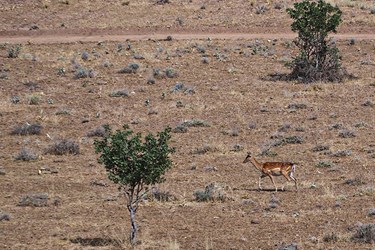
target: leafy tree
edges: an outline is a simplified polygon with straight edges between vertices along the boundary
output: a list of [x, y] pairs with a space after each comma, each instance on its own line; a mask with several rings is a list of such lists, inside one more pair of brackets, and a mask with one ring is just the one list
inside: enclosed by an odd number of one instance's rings
[[293, 70], [290, 76], [293, 79], [298, 79], [304, 82], [311, 82], [320, 80], [335, 81], [341, 81], [347, 74], [341, 65], [339, 51], [335, 45], [327, 39], [328, 33], [332, 32], [336, 33], [336, 28], [342, 21], [341, 17], [342, 13], [339, 8], [321, 0], [315, 1], [305, 0], [294, 4], [294, 9], [288, 8], [287, 11], [294, 21], [291, 25], [291, 30], [299, 33], [295, 43], [300, 50], [299, 56], [295, 57], [290, 65]]
[[143, 139], [141, 133], [133, 135], [133, 131], [129, 129], [129, 125], [124, 125], [122, 130], [117, 130], [114, 134], [108, 125], [104, 125], [105, 135], [101, 140], [94, 140], [95, 152], [101, 154], [98, 160], [99, 163], [104, 164], [110, 180], [119, 185], [119, 189], [124, 192], [125, 197], [127, 201], [127, 208], [130, 213], [131, 225], [131, 229], [130, 240], [133, 246], [136, 242], [137, 227], [135, 217], [140, 202], [142, 198], [148, 191], [148, 186], [163, 182], [165, 180], [163, 176], [166, 171], [172, 167], [172, 162], [169, 157], [170, 153], [174, 153], [174, 148], [169, 148], [168, 143], [170, 139], [171, 128], [167, 127], [164, 131], [158, 132], [156, 136], [149, 134]]

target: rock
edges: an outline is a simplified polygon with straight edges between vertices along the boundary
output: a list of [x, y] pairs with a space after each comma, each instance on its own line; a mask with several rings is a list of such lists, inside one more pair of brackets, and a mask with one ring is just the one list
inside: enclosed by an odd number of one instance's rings
[[0, 221], [9, 221], [11, 218], [10, 214], [0, 211]]
[[283, 243], [278, 249], [279, 250], [297, 250], [298, 248], [297, 244], [295, 243], [287, 244]]
[[260, 224], [260, 221], [256, 219], [252, 219], [254, 220], [251, 220], [251, 224]]

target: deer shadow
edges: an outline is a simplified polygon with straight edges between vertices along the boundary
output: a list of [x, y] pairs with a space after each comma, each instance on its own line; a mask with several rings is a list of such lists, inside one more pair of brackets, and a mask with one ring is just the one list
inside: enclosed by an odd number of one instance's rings
[[77, 237], [69, 240], [71, 242], [75, 244], [79, 244], [82, 246], [91, 246], [95, 247], [108, 246], [114, 246], [119, 247], [123, 244], [119, 240], [108, 238], [93, 237], [93, 238], [88, 237], [88, 238]]
[[[276, 192], [276, 189], [272, 188], [264, 188], [260, 189], [256, 188], [235, 188], [232, 190], [240, 190], [254, 192]], [[290, 190], [285, 190], [287, 189], [281, 190], [283, 189], [278, 189], [277, 192], [290, 192]]]

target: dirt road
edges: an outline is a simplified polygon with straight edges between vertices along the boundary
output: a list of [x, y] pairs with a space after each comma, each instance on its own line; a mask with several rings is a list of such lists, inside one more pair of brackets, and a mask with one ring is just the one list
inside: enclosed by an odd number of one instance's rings
[[[138, 31], [130, 32], [117, 32], [112, 30], [108, 32], [104, 31], [93, 32], [82, 34], [78, 32], [65, 32], [67, 33], [49, 31], [45, 32], [24, 32], [0, 33], [0, 43], [19, 43], [50, 44], [63, 43], [86, 42], [109, 41], [140, 40], [147, 40], [152, 39], [159, 40], [166, 39], [169, 35], [172, 39], [183, 40], [187, 40], [191, 39], [195, 40], [206, 39], [228, 39], [232, 40], [241, 39], [292, 39], [296, 37], [296, 33], [240, 33], [218, 32], [214, 33], [206, 32], [197, 33], [187, 32], [175, 32], [173, 31], [169, 33], [167, 31], [163, 32], [136, 32]], [[375, 34], [366, 33], [362, 34], [346, 33], [340, 33], [331, 35], [337, 39], [349, 39], [353, 38], [359, 40], [375, 40]]]

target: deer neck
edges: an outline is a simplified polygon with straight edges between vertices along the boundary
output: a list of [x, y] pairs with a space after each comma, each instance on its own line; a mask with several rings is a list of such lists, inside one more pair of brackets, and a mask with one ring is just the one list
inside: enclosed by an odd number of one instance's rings
[[260, 171], [262, 171], [263, 164], [262, 164], [259, 162], [253, 157], [252, 156], [250, 160], [251, 162], [254, 166], [254, 167]]

